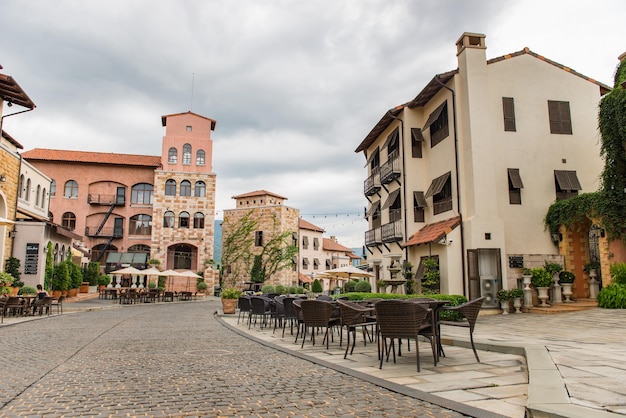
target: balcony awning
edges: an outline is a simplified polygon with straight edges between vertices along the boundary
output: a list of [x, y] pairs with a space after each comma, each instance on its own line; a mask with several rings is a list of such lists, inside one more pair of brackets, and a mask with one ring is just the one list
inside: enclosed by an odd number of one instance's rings
[[383, 206], [383, 209], [389, 208], [395, 201], [398, 198], [400, 190], [399, 188], [389, 193], [388, 197]]
[[460, 224], [460, 217], [455, 217], [427, 225], [412, 235], [406, 243], [400, 244], [404, 247], [421, 245], [422, 244], [426, 244], [438, 241], [449, 233]]
[[438, 119], [442, 112], [442, 111], [447, 103], [447, 101], [444, 101], [435, 111], [431, 113], [426, 123], [422, 129], [422, 131], [426, 130], [427, 129]]
[[554, 172], [558, 185], [562, 190], [567, 191], [575, 191], [582, 190], [582, 187], [577, 177], [576, 171], [555, 170]]
[[427, 207], [427, 204], [424, 195], [425, 194], [421, 191], [414, 191], [413, 196], [414, 194], [414, 199], [415, 205], [416, 207], [423, 208]]
[[508, 171], [508, 176], [511, 183], [512, 187], [516, 189], [520, 189], [524, 187], [519, 173], [519, 169], [509, 168]]
[[371, 205], [369, 209], [364, 216], [369, 217], [377, 211], [379, 210], [380, 206], [380, 201], [376, 201]]

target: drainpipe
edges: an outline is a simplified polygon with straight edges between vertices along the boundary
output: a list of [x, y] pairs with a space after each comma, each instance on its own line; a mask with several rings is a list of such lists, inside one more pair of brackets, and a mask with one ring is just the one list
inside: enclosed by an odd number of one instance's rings
[[455, 174], [457, 186], [457, 205], [460, 221], [459, 228], [460, 226], [461, 246], [461, 256], [463, 287], [463, 294], [467, 296], [466, 276], [465, 255], [464, 230], [463, 225], [463, 221], [461, 209], [461, 203], [459, 163], [458, 141], [457, 122], [456, 96], [455, 91], [441, 82], [438, 76], [433, 79], [444, 88], [451, 92], [453, 108], [454, 140], [455, 164]]
[[[19, 161], [18, 178], [16, 189], [16, 196], [14, 212], [14, 221], [17, 216], [18, 207], [19, 195], [19, 186], [20, 184], [19, 179], [21, 175], [22, 162], [23, 160], [22, 155], [18, 153], [19, 157]], [[14, 243], [15, 239], [15, 235], [13, 235], [11, 245], [11, 257], [15, 256], [14, 255], [15, 249], [14, 251], [15, 246]], [[16, 225], [14, 224], [12, 227], [14, 232], [13, 234], [15, 234]]]
[[[408, 240], [407, 212], [408, 205], [406, 198], [406, 172], [404, 138], [404, 124], [403, 119], [397, 117], [392, 114], [390, 109], [387, 114], [392, 118], [400, 122], [401, 128], [399, 141], [402, 147], [398, 147], [401, 149], [402, 161], [402, 198], [404, 203], [403, 208], [404, 239]], [[408, 251], [408, 247], [405, 247], [405, 262], [409, 262]]]
[[30, 109], [28, 109], [16, 112], [11, 114], [5, 115], [0, 118], [0, 133], [2, 130], [3, 122], [6, 117], [12, 116], [23, 113], [28, 112], [34, 110], [34, 108]]

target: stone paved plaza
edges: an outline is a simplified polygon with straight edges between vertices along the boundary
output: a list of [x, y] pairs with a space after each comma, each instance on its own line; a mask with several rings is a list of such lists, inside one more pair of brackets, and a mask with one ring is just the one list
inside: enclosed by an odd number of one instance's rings
[[188, 416], [296, 417], [315, 416], [381, 416], [457, 417], [463, 415], [392, 391], [256, 343], [231, 331], [216, 320], [213, 314], [219, 307], [219, 300], [210, 297], [208, 301], [119, 306], [109, 301], [101, 301], [116, 308], [58, 315], [6, 325], [0, 328], [0, 351], [3, 361], [0, 383], [0, 416], [85, 416], [96, 417], [129, 416], [173, 417]]

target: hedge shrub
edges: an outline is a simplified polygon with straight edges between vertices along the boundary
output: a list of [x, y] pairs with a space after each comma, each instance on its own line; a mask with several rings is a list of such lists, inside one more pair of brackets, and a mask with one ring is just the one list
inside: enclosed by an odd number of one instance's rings
[[609, 309], [626, 309], [626, 285], [622, 284], [610, 284], [599, 291], [597, 298], [598, 306], [602, 308]]

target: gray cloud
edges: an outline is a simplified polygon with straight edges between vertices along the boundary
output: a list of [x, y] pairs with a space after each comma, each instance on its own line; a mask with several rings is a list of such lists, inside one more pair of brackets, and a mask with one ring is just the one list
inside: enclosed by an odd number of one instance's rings
[[625, 6], [619, 1], [600, 1], [608, 12], [601, 21], [588, 19], [588, 8], [563, 1], [444, 1], [326, 0], [310, 2], [280, 0], [260, 1], [124, 1], [32, 0], [28, 2], [4, 2], [0, 18], [3, 73], [13, 75], [39, 107], [35, 111], [6, 120], [4, 128], [27, 148], [42, 147], [159, 155], [163, 132], [160, 116], [190, 110], [218, 121], [214, 137], [214, 169], [218, 177], [217, 213], [234, 206], [230, 196], [262, 188], [288, 197], [288, 205], [299, 208], [308, 220], [327, 229], [327, 235], [337, 235], [344, 245], [361, 246], [366, 225], [357, 219], [366, 203], [362, 190], [365, 173], [363, 156], [354, 154], [355, 148], [387, 109], [412, 99], [434, 74], [457, 68], [454, 43], [463, 31], [486, 33], [489, 58], [527, 47], [607, 83], [622, 49], [615, 28], [621, 28]]

